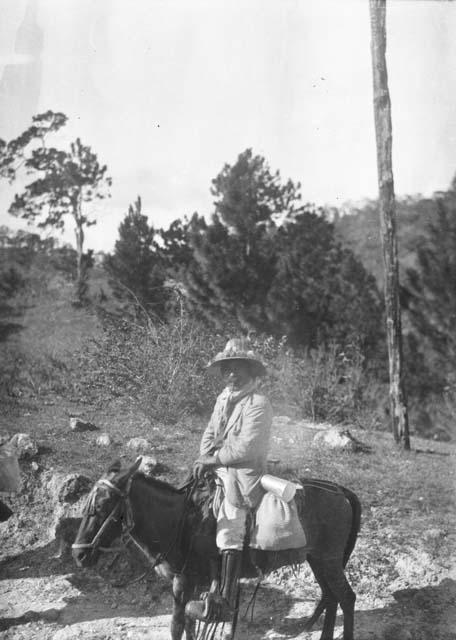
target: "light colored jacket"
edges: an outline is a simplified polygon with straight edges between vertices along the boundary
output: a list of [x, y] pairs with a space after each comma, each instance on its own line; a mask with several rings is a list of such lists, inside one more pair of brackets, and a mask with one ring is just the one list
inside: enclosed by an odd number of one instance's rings
[[256, 392], [252, 392], [239, 400], [234, 407], [223, 434], [219, 432], [221, 428], [218, 418], [220, 414], [218, 403], [222, 403], [221, 396], [218, 397], [209, 423], [202, 436], [200, 451], [200, 455], [217, 455], [220, 464], [228, 468], [228, 479], [225, 485], [226, 499], [236, 507], [247, 506], [255, 509], [264, 493], [259, 480], [266, 470], [266, 461], [269, 450], [269, 446], [272, 418], [272, 408], [267, 398]]

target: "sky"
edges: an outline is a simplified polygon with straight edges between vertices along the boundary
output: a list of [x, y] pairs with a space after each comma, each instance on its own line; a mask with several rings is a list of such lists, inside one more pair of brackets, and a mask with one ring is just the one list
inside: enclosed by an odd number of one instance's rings
[[[196, 211], [205, 216], [212, 212], [211, 182], [226, 163], [233, 164], [246, 147], [265, 157], [272, 170], [279, 170], [282, 178], [300, 182], [303, 201], [335, 207], [378, 195], [372, 96], [369, 10], [366, 0], [123, 0], [0, 0], [0, 138], [10, 139], [30, 125], [32, 115], [49, 109], [64, 112], [70, 120], [54, 142], [64, 147], [78, 136], [97, 153], [113, 180], [111, 200], [94, 205], [98, 223], [87, 231], [87, 248], [111, 252], [128, 205], [140, 195], [151, 224], [159, 228]], [[389, 0], [387, 7], [387, 58], [393, 122], [393, 169], [397, 196], [424, 194], [447, 188], [456, 171], [456, 3], [442, 0]], [[0, 224], [18, 226], [7, 210], [17, 186], [0, 183]], [[70, 223], [63, 239], [73, 241]]]

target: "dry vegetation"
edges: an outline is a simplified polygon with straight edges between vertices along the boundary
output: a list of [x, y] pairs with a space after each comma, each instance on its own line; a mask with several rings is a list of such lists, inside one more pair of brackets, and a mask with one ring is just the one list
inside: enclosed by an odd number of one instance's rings
[[[24, 327], [0, 344], [4, 364], [5, 403], [0, 422], [4, 439], [16, 432], [28, 432], [39, 444], [38, 456], [22, 463], [25, 482], [21, 493], [8, 499], [16, 515], [1, 526], [0, 637], [10, 640], [89, 638], [116, 640], [125, 637], [155, 640], [166, 639], [170, 599], [168, 586], [154, 575], [123, 588], [112, 587], [112, 581], [142, 574], [137, 559], [122, 558], [110, 568], [106, 564], [96, 573], [76, 569], [68, 557], [52, 558], [57, 550], [53, 527], [56, 505], [51, 486], [55, 475], [80, 472], [95, 480], [112, 460], [119, 457], [127, 464], [134, 456], [125, 446], [130, 437], [147, 437], [160, 464], [159, 475], [175, 484], [182, 480], [194, 457], [205, 418], [183, 410], [169, 422], [153, 413], [146, 394], [105, 394], [105, 386], [95, 387], [92, 395], [85, 395], [75, 376], [74, 353], [86, 349], [88, 334], [100, 341], [103, 335], [96, 315], [83, 309], [74, 310], [60, 291], [54, 298], [47, 297], [15, 319]], [[358, 595], [356, 627], [358, 640], [455, 640], [456, 623], [455, 511], [454, 504], [456, 446], [412, 437], [412, 452], [399, 451], [389, 434], [347, 423], [355, 436], [373, 448], [371, 453], [336, 453], [312, 445], [316, 425], [296, 417], [291, 421], [275, 421], [272, 454], [281, 461], [275, 473], [292, 471], [298, 475], [326, 478], [345, 484], [359, 494], [363, 507], [362, 532], [347, 571]], [[309, 614], [318, 590], [306, 567], [296, 574], [283, 570], [271, 576], [262, 591], [253, 623], [242, 622], [242, 638], [318, 638], [320, 631], [307, 635], [299, 631], [304, 617]], [[79, 416], [95, 424], [100, 430], [81, 434], [69, 431], [70, 416]], [[94, 442], [100, 431], [111, 434], [113, 445], [99, 448]], [[93, 381], [92, 371], [79, 369], [79, 381]], [[208, 344], [198, 343], [204, 358], [220, 337]]]

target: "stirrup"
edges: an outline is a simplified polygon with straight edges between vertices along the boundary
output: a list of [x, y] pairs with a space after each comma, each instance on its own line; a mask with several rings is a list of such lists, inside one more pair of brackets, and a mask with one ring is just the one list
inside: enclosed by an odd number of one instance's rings
[[235, 611], [230, 605], [226, 598], [218, 594], [208, 592], [200, 601], [189, 601], [185, 608], [186, 615], [192, 619], [207, 622], [230, 622], [233, 618]]

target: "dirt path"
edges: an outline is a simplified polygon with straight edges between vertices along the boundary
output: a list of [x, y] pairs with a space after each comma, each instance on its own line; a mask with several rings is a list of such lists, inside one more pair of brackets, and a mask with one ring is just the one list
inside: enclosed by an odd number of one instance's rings
[[[169, 626], [172, 602], [169, 583], [152, 574], [122, 587], [114, 586], [116, 582], [133, 580], [144, 572], [144, 566], [135, 558], [120, 555], [114, 563], [112, 554], [95, 571], [77, 569], [68, 554], [58, 559], [59, 544], [54, 537], [56, 520], [62, 507], [58, 500], [59, 488], [55, 473], [45, 469], [33, 470], [32, 462], [23, 466], [25, 481], [23, 490], [11, 503], [16, 513], [9, 521], [0, 525], [0, 638], [7, 640], [169, 640]], [[410, 496], [405, 504], [399, 502], [395, 485], [393, 507], [382, 484], [383, 495], [379, 499], [372, 498], [364, 511], [362, 531], [348, 569], [349, 578], [357, 594], [355, 625], [356, 640], [456, 640], [456, 565], [451, 550], [456, 548], [456, 536], [452, 509], [433, 514], [431, 496], [423, 506], [420, 493], [412, 509]], [[320, 593], [308, 568], [303, 566], [296, 574], [289, 567], [275, 573], [265, 582], [258, 595], [253, 620], [241, 618], [237, 640], [272, 640], [276, 639], [317, 640], [322, 632], [320, 623], [311, 634], [302, 631], [305, 620], [310, 614]], [[404, 504], [410, 512], [420, 515], [422, 523], [419, 531], [404, 523]], [[244, 583], [242, 614], [252, 594], [253, 585]], [[342, 619], [339, 615], [335, 637], [341, 634]], [[373, 465], [372, 460], [357, 459], [357, 464]], [[430, 456], [437, 466], [447, 459]], [[281, 446], [291, 438], [282, 436]], [[434, 523], [425, 529], [425, 522]], [[433, 491], [428, 475], [427, 483]], [[440, 485], [434, 491], [441, 492]]]
[[[108, 568], [108, 560], [97, 572], [76, 569], [69, 558], [59, 559], [52, 557], [58, 546], [53, 542], [42, 547], [6, 558], [1, 565], [0, 596], [0, 637], [9, 640], [70, 640], [82, 638], [92, 640], [169, 640], [169, 627], [171, 607], [169, 584], [154, 575], [120, 588], [111, 585], [125, 573], [122, 557], [116, 570]], [[384, 599], [362, 596], [357, 601], [356, 636], [359, 640], [452, 640], [456, 638], [456, 618], [454, 604], [456, 600], [456, 581], [449, 577], [431, 587], [398, 590], [395, 595]], [[267, 640], [293, 638], [301, 640], [317, 640], [321, 632], [320, 624], [313, 633], [302, 633], [303, 620], [311, 613], [318, 591], [307, 568], [295, 575], [285, 572], [266, 582], [260, 591], [256, 604], [253, 622], [241, 618], [239, 630], [239, 640]], [[246, 583], [243, 587], [244, 610], [252, 592], [253, 584]], [[130, 579], [142, 569], [137, 567], [127, 575]], [[337, 632], [341, 632], [339, 616]]]

